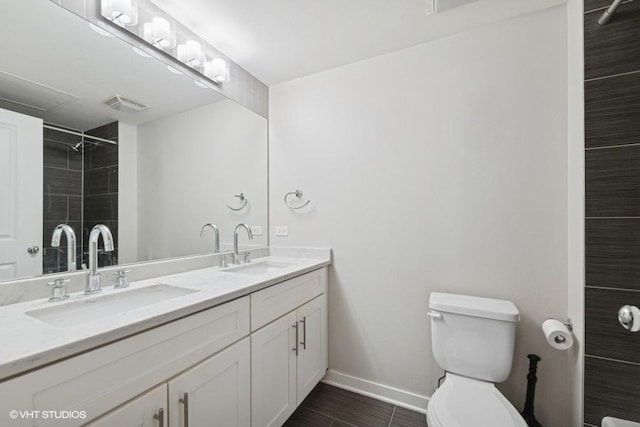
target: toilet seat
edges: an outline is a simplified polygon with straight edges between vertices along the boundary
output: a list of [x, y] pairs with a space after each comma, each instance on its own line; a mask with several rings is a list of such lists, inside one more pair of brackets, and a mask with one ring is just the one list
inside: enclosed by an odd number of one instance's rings
[[447, 373], [445, 382], [434, 394], [429, 402], [427, 413], [427, 420], [429, 427], [527, 427], [526, 423], [515, 408], [511, 404], [497, 389], [493, 383], [477, 380], [453, 374]]

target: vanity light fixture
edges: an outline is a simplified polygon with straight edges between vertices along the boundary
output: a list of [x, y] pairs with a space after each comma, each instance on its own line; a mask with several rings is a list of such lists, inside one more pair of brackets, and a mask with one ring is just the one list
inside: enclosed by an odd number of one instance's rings
[[170, 49], [175, 46], [175, 30], [173, 29], [170, 21], [162, 17], [154, 17], [151, 21], [144, 24], [143, 29], [143, 39], [157, 48], [163, 50]]
[[183, 73], [177, 69], [169, 65], [166, 66], [166, 67], [168, 71], [174, 74], [179, 75], [183, 75]]
[[178, 60], [188, 65], [193, 68], [201, 67], [203, 60], [202, 47], [200, 43], [194, 40], [188, 40], [185, 44], [181, 44], [177, 46], [177, 54]]
[[138, 13], [137, 0], [102, 0], [101, 5], [101, 14], [112, 22], [122, 27], [127, 26], [133, 26], [138, 24]]
[[151, 55], [136, 47], [132, 47], [133, 51], [140, 56], [144, 57], [145, 58], [151, 58]]
[[209, 61], [205, 62], [204, 67], [204, 74], [218, 84], [229, 80], [229, 62], [221, 57], [216, 57]]
[[[141, 39], [153, 47], [163, 52], [164, 56], [170, 56], [173, 62], [166, 66], [171, 73], [192, 75], [196, 80], [200, 80], [204, 87], [214, 89], [214, 85], [218, 86], [230, 81], [230, 61], [216, 49], [171, 16], [158, 6], [154, 0], [99, 0], [101, 5], [101, 14], [105, 23], [113, 25], [119, 31], [124, 31]], [[146, 50], [146, 43], [141, 50]]]
[[115, 37], [114, 35], [96, 25], [90, 22], [89, 25], [90, 28], [95, 32], [100, 35], [108, 38], [112, 38]]

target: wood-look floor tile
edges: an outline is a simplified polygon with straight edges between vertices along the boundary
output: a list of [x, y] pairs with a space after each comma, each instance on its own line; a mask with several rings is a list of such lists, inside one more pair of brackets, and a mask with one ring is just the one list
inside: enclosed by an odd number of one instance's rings
[[413, 411], [403, 408], [397, 407], [392, 418], [390, 426], [393, 427], [427, 427], [426, 415]]
[[390, 421], [393, 410], [393, 405], [321, 383], [311, 393], [301, 405], [304, 407], [331, 417], [337, 420], [355, 425], [361, 427], [387, 427]]
[[285, 423], [283, 427], [329, 427], [333, 425], [334, 419], [304, 407], [299, 407]]

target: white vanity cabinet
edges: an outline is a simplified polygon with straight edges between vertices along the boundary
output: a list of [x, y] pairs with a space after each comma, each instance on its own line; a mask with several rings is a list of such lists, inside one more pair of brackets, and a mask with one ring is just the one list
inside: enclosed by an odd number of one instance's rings
[[[201, 311], [18, 376], [0, 383], [0, 424], [18, 427], [50, 426], [125, 427], [197, 427], [214, 425], [227, 427], [280, 426], [324, 375], [327, 368], [327, 270], [321, 268], [268, 287], [232, 301]], [[38, 411], [73, 411], [86, 413], [86, 417], [59, 419], [32, 415]], [[30, 412], [30, 416], [11, 419], [6, 415], [14, 410]]]
[[[0, 425], [9, 425], [4, 422], [10, 410], [35, 411], [85, 411], [87, 418], [77, 420], [44, 418], [35, 416], [23, 417], [11, 421], [11, 426], [75, 426], [98, 420], [110, 411], [129, 413], [122, 405], [158, 386], [166, 383], [178, 374], [191, 368], [206, 359], [246, 337], [250, 334], [250, 296], [245, 296], [95, 349], [0, 383]], [[157, 408], [149, 406], [149, 415], [154, 416]], [[140, 424], [119, 424], [123, 427], [134, 427]], [[249, 348], [245, 345], [243, 348], [249, 358]]]
[[167, 426], [167, 385], [163, 384], [121, 406], [109, 413], [86, 425], [86, 427], [112, 427], [116, 426], [155, 427], [162, 427]]
[[250, 339], [247, 337], [238, 343], [192, 368], [184, 373], [169, 381], [168, 388], [170, 421], [169, 426], [176, 427], [216, 426], [235, 427], [249, 427], [251, 418], [250, 407], [250, 389], [251, 385], [250, 368]]
[[[252, 375], [252, 427], [281, 426], [324, 375], [327, 368], [327, 321], [326, 270], [319, 270], [264, 290], [252, 295], [252, 314], [257, 309], [263, 313], [253, 314], [252, 325], [259, 326], [268, 321], [272, 322], [251, 333], [252, 353], [251, 357]], [[273, 300], [275, 304], [269, 304], [269, 300]], [[280, 316], [275, 321], [271, 318]], [[253, 319], [261, 319], [254, 323]]]

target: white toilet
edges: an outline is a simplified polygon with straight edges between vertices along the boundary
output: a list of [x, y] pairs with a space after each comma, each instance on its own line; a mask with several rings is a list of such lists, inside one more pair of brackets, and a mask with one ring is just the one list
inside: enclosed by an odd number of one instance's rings
[[526, 423], [509, 401], [496, 388], [493, 383], [506, 381], [512, 368], [516, 324], [519, 320], [519, 312], [516, 306], [510, 301], [442, 293], [432, 293], [429, 300], [432, 340], [432, 350], [436, 361], [446, 372], [446, 379], [429, 400], [427, 412], [427, 422], [430, 427], [527, 427]]

